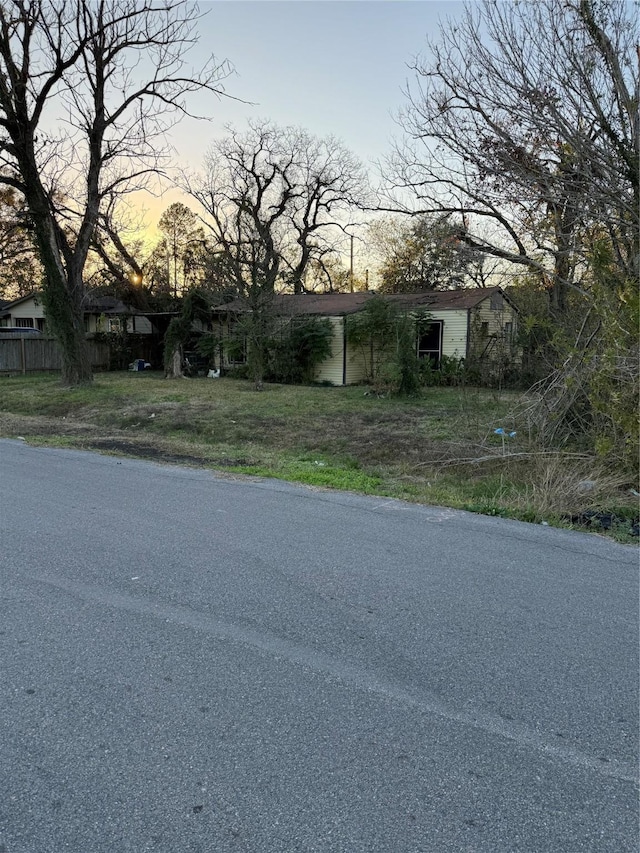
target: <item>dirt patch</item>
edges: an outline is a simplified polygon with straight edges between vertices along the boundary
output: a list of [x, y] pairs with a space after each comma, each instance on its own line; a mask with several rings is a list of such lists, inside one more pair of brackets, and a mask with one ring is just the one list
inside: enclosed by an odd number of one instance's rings
[[83, 443], [84, 448], [105, 452], [130, 456], [158, 461], [164, 463], [169, 463], [196, 466], [200, 467], [210, 461], [200, 456], [167, 452], [161, 448], [146, 444], [142, 444], [118, 439], [96, 439]]
[[39, 416], [16, 415], [5, 413], [0, 413], [0, 434], [7, 436], [25, 435], [36, 436], [65, 436], [88, 435], [99, 435], [103, 430], [90, 423], [70, 419]]
[[470, 443], [431, 437], [432, 424], [423, 415], [400, 419], [396, 416], [372, 417], [368, 414], [363, 417], [357, 416], [341, 417], [324, 417], [319, 420], [315, 436], [307, 435], [308, 449], [327, 450], [333, 448], [357, 460], [364, 465], [387, 464], [414, 465], [463, 457], [473, 453]]
[[91, 440], [83, 443], [83, 448], [161, 462], [165, 464], [175, 464], [193, 467], [205, 467], [226, 468], [247, 465], [251, 462], [246, 459], [217, 458], [213, 459], [197, 454], [187, 454], [170, 451], [158, 446], [133, 442], [122, 439], [111, 438], [105, 439]]

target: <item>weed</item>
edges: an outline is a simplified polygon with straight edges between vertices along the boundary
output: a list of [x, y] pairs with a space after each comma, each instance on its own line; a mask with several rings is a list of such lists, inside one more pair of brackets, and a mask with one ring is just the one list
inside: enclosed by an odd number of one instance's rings
[[90, 448], [301, 482], [314, 486], [385, 495], [422, 503], [436, 504], [528, 521], [567, 524], [566, 518], [589, 510], [616, 507], [615, 517], [631, 521], [613, 526], [606, 533], [628, 542], [632, 520], [637, 516], [637, 499], [627, 491], [630, 484], [593, 458], [578, 454], [530, 452], [521, 438], [527, 431], [520, 428], [504, 456], [495, 426], [513, 426], [509, 416], [516, 394], [464, 387], [429, 387], [419, 399], [367, 396], [363, 387], [338, 387], [266, 385], [262, 394], [255, 393], [248, 382], [226, 379], [211, 381], [204, 378], [168, 381], [159, 374], [103, 374], [97, 375], [92, 386], [76, 390], [63, 390], [56, 376], [46, 375], [0, 379], [0, 435], [24, 436], [33, 442]]

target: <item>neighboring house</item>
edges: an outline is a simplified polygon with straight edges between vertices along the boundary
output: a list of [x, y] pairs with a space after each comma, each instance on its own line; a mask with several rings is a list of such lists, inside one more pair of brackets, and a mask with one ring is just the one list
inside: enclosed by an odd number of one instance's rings
[[[156, 333], [151, 315], [146, 315], [137, 309], [127, 306], [119, 300], [111, 296], [93, 297], [89, 296], [86, 301], [85, 314], [85, 331], [90, 335], [100, 332], [111, 332], [122, 331], [122, 324], [126, 322], [126, 331], [131, 334], [142, 335], [152, 335]], [[32, 293], [4, 305], [0, 310], [0, 326], [8, 326], [38, 329], [47, 335], [48, 332], [42, 298], [39, 293]]]
[[[107, 296], [87, 296], [85, 304], [84, 323], [93, 365], [95, 369], [121, 368], [133, 360], [143, 360], [158, 367], [162, 365], [163, 337], [171, 316], [146, 313], [126, 305], [115, 297]], [[42, 331], [42, 341], [50, 347], [41, 347], [38, 351], [42, 357], [34, 355], [22, 360], [19, 368], [22, 372], [41, 369], [59, 369], [60, 363], [59, 347], [48, 327], [41, 295], [36, 292], [4, 305], [0, 310], [0, 328], [33, 329]], [[3, 341], [4, 350], [0, 355], [0, 369], [9, 357], [7, 343]], [[100, 333], [117, 333], [126, 331], [126, 336], [115, 335], [111, 338], [103, 338]], [[34, 352], [38, 348], [30, 347]], [[45, 356], [45, 349], [49, 355]]]
[[[510, 357], [517, 323], [517, 310], [499, 287], [384, 295], [385, 299], [408, 311], [428, 311], [429, 321], [421, 330], [415, 346], [419, 358], [429, 358], [436, 367], [444, 356], [471, 361], [487, 361]], [[360, 350], [351, 346], [347, 338], [347, 325], [349, 316], [357, 314], [375, 294], [371, 292], [355, 293], [276, 295], [273, 304], [275, 313], [282, 318], [303, 317], [326, 317], [331, 321], [334, 331], [331, 356], [318, 367], [315, 379], [337, 385], [348, 385], [363, 381], [367, 375], [366, 357]], [[213, 316], [223, 341], [230, 336], [232, 327], [247, 309], [244, 302], [236, 300], [213, 310]]]

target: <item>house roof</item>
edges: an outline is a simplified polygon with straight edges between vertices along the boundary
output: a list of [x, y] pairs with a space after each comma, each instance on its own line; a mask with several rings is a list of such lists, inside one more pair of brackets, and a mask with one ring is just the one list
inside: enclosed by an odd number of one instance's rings
[[[120, 300], [111, 296], [94, 296], [88, 295], [85, 299], [85, 312], [90, 313], [113, 314], [142, 314], [143, 312], [135, 308], [128, 306]], [[35, 291], [3, 305], [0, 303], [2, 311], [8, 313], [14, 307], [35, 298], [42, 299], [42, 293]]]
[[[365, 292], [320, 294], [312, 293], [294, 295], [290, 294], [276, 294], [273, 298], [273, 306], [278, 314], [296, 316], [296, 315], [341, 316], [356, 313], [376, 294], [370, 291]], [[497, 292], [504, 296], [500, 287], [491, 287], [442, 291], [432, 291], [416, 293], [390, 294], [381, 294], [387, 301], [407, 308], [422, 307], [437, 310], [466, 310], [474, 307]], [[240, 313], [248, 310], [246, 301], [237, 299], [231, 302], [221, 305], [214, 309], [214, 313]]]
[[85, 299], [85, 312], [93, 313], [112, 314], [140, 314], [145, 313], [138, 309], [127, 305], [117, 298], [110, 296], [87, 296]]
[[33, 292], [26, 295], [11, 301], [2, 301], [0, 304], [0, 309], [4, 312], [9, 312], [10, 309], [34, 297], [39, 295], [37, 292]]

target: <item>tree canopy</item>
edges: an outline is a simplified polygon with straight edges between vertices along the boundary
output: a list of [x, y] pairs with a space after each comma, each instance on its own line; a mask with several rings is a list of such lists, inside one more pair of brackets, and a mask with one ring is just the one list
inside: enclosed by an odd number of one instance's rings
[[7, 299], [16, 299], [41, 286], [42, 272], [33, 238], [33, 232], [23, 198], [14, 188], [0, 186], [0, 297]]
[[305, 290], [305, 277], [312, 263], [320, 266], [325, 259], [334, 259], [336, 246], [349, 224], [349, 218], [365, 193], [366, 181], [363, 167], [342, 143], [331, 137], [319, 139], [299, 128], [283, 127], [267, 122], [253, 122], [245, 133], [231, 129], [227, 136], [213, 144], [207, 159], [205, 176], [190, 181], [189, 190], [207, 212], [205, 217], [228, 274], [240, 294], [250, 296], [273, 293], [277, 286], [291, 288], [296, 294]]
[[568, 290], [584, 288], [584, 275], [594, 237], [607, 236], [623, 275], [637, 276], [639, 223], [638, 24], [629, 5], [613, 0], [540, 0], [534, 3], [498, 3], [486, 1], [468, 5], [461, 20], [444, 22], [438, 37], [429, 41], [431, 57], [414, 61], [415, 77], [401, 121], [407, 136], [389, 160], [387, 194], [395, 208], [458, 217], [460, 238], [471, 248], [536, 270], [546, 281], [556, 312], [566, 311]]
[[460, 224], [446, 216], [434, 216], [424, 215], [409, 219], [387, 218], [371, 223], [369, 235], [371, 242], [380, 258], [379, 273], [379, 288], [382, 292], [391, 293], [454, 289], [471, 285], [486, 286], [491, 265], [487, 264], [485, 256], [469, 247], [460, 237]]

